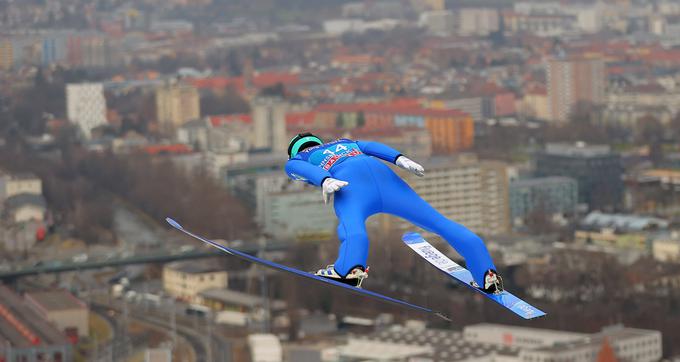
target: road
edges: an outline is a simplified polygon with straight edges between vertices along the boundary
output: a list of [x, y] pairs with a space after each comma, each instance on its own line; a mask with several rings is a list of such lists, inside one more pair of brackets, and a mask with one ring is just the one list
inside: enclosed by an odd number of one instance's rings
[[[210, 331], [215, 328], [204, 318], [187, 316], [179, 310], [182, 309], [171, 305], [157, 306], [149, 306], [143, 304], [127, 303], [129, 319], [145, 322], [159, 327], [170, 333], [173, 327], [172, 318], [173, 312], [175, 319], [175, 329], [178, 336], [186, 340], [194, 350], [196, 362], [202, 362], [229, 361], [230, 341]], [[92, 305], [97, 307], [122, 313], [125, 307], [124, 302], [119, 300], [113, 300], [109, 301], [107, 297], [94, 297]]]

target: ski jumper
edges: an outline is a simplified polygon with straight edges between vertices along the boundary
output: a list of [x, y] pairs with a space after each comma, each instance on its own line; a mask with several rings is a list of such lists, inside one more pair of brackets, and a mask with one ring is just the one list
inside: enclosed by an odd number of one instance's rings
[[481, 238], [463, 226], [446, 218], [426, 202], [386, 165], [375, 158], [394, 163], [401, 154], [390, 147], [376, 142], [341, 139], [305, 149], [286, 162], [285, 170], [289, 177], [317, 186], [321, 185], [326, 178], [330, 177], [348, 182], [348, 185], [335, 192], [334, 210], [340, 222], [337, 230], [340, 243], [338, 257], [334, 265], [336, 272], [343, 276], [355, 267], [360, 266], [365, 269], [368, 256], [369, 242], [364, 221], [370, 216], [377, 213], [388, 213], [402, 218], [424, 229], [437, 234], [444, 238], [465, 260], [468, 268], [479, 285], [484, 285], [484, 273], [489, 269], [497, 270]]

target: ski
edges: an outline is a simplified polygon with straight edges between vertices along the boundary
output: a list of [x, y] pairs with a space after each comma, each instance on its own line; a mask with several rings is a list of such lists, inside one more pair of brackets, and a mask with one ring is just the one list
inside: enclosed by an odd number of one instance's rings
[[498, 294], [489, 294], [472, 285], [473, 278], [470, 272], [465, 268], [453, 261], [434, 247], [419, 234], [415, 232], [409, 232], [402, 236], [403, 242], [431, 264], [444, 273], [462, 284], [499, 304], [525, 319], [530, 319], [545, 316], [545, 313], [510, 293], [506, 291]]
[[367, 290], [355, 287], [339, 282], [317, 276], [311, 273], [302, 271], [297, 269], [259, 258], [225, 246], [196, 234], [186, 229], [180, 224], [171, 218], [167, 217], [166, 220], [171, 226], [189, 236], [201, 241], [226, 253], [241, 259], [271, 268], [283, 271], [329, 285], [342, 288], [350, 292], [360, 295], [391, 303], [406, 308], [426, 313], [435, 315], [450, 322], [450, 320], [446, 315], [428, 308], [417, 305]]

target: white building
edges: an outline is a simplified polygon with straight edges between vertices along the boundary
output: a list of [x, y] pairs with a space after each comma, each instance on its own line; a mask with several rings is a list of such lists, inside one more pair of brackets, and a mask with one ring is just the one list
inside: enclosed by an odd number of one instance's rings
[[438, 11], [430, 11], [421, 13], [418, 22], [419, 26], [427, 28], [428, 33], [435, 35], [442, 36], [450, 35], [456, 29], [456, 16], [451, 11], [445, 10]]
[[263, 216], [263, 226], [265, 231], [277, 237], [284, 237], [299, 240], [326, 240], [331, 238], [335, 233], [337, 222], [333, 209], [332, 204], [325, 205], [318, 190], [310, 188], [306, 188], [301, 190], [285, 191], [266, 194], [264, 199]]
[[281, 362], [283, 359], [283, 350], [278, 337], [272, 334], [252, 334], [247, 337], [252, 362]]
[[489, 8], [461, 8], [458, 13], [458, 17], [459, 31], [461, 35], [473, 35], [486, 36], [499, 30], [500, 26], [500, 17], [497, 9]]
[[174, 262], [164, 266], [163, 271], [163, 290], [172, 296], [182, 300], [194, 303], [200, 300], [199, 293], [208, 289], [221, 288], [226, 288], [228, 285], [228, 273], [215, 265], [205, 264], [198, 264], [194, 262]]
[[662, 262], [680, 262], [680, 233], [676, 232], [672, 232], [672, 233], [663, 237], [658, 238], [652, 241], [652, 254], [655, 259]]
[[662, 337], [659, 331], [628, 328], [618, 325], [603, 329], [600, 333], [593, 334], [583, 339], [565, 343], [559, 343], [539, 348], [522, 350], [519, 355], [519, 360], [524, 362], [537, 361], [557, 361], [590, 362], [596, 360], [599, 354], [609, 345], [617, 359], [621, 361], [651, 362], [660, 360], [662, 356]]
[[76, 84], [67, 84], [66, 88], [67, 112], [67, 118], [72, 122], [78, 125], [84, 135], [87, 139], [91, 138], [91, 132], [93, 128], [106, 124], [106, 103], [103, 91], [103, 85], [100, 83], [78, 83]]
[[589, 33], [596, 33], [600, 31], [603, 25], [602, 20], [603, 16], [603, 12], [598, 5], [579, 9], [576, 12], [578, 28], [584, 32]]
[[2, 173], [0, 170], [0, 202], [10, 197], [20, 194], [42, 195], [42, 180], [31, 174], [16, 174]]
[[483, 323], [463, 327], [463, 336], [466, 342], [475, 343], [486, 343], [522, 348], [534, 348], [553, 345], [557, 343], [564, 343], [582, 339], [587, 337], [588, 334], [548, 330], [539, 330], [535, 328], [519, 327], [496, 324]]
[[258, 98], [252, 103], [253, 115], [253, 141], [252, 145], [254, 149], [268, 149], [274, 152], [286, 152], [288, 145], [288, 141], [286, 133], [286, 127], [285, 116], [289, 108], [289, 104], [280, 99], [274, 98]]

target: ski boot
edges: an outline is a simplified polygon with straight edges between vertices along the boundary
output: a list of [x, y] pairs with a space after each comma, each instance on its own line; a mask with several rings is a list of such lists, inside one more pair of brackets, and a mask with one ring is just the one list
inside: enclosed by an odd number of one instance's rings
[[490, 269], [485, 272], [484, 277], [484, 287], [480, 287], [475, 281], [471, 282], [471, 285], [489, 294], [500, 294], [504, 291], [503, 282], [501, 277], [494, 269]]
[[358, 266], [354, 268], [344, 277], [338, 274], [335, 270], [333, 265], [329, 265], [325, 268], [320, 269], [314, 273], [315, 275], [333, 280], [359, 288], [361, 288], [362, 281], [367, 278], [369, 269], [368, 266], [365, 271], [362, 267]]

